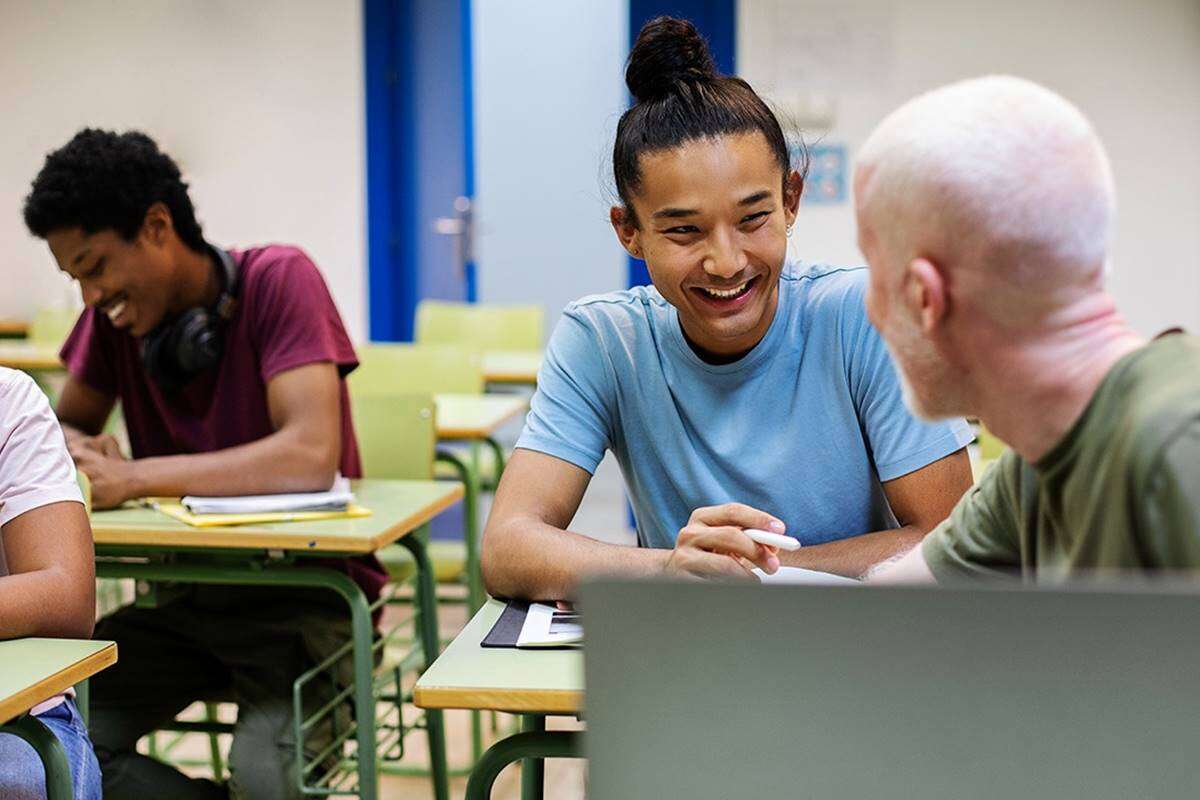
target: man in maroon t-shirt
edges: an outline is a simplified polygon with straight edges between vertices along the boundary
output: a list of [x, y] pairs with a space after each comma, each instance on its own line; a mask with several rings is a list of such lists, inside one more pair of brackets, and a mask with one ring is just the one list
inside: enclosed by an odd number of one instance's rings
[[[311, 260], [298, 248], [276, 245], [223, 253], [205, 242], [177, 166], [144, 134], [85, 130], [47, 158], [23, 210], [28, 228], [47, 242], [60, 269], [79, 282], [86, 308], [60, 353], [69, 374], [56, 410], [77, 466], [91, 478], [94, 505], [103, 509], [143, 496], [234, 495], [327, 490], [337, 473], [359, 478], [361, 471], [344, 378], [358, 363], [324, 280]], [[122, 660], [93, 681], [91, 732], [101, 763], [106, 798], [296, 797], [291, 691], [293, 679], [349, 640], [349, 625], [344, 603], [332, 593], [266, 588], [193, 587], [182, 596], [155, 609], [124, 608], [101, 621], [95, 635], [118, 642]], [[240, 706], [227, 786], [188, 778], [171, 767], [135, 753], [136, 741], [195, 700], [231, 692]], [[374, 558], [338, 562], [373, 598], [386, 578]], [[134, 457], [127, 460], [112, 437], [101, 432], [119, 399]]]

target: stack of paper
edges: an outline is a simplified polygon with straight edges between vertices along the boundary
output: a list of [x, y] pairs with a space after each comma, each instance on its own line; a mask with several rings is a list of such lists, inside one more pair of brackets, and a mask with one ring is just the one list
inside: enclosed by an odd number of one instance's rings
[[345, 511], [354, 500], [349, 480], [339, 475], [329, 490], [320, 492], [227, 497], [184, 496], [180, 502], [191, 514], [248, 514], [325, 511]]

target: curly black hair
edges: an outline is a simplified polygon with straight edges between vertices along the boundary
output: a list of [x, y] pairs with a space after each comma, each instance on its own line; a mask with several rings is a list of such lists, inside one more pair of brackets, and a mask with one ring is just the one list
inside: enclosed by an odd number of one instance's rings
[[111, 229], [127, 241], [132, 241], [142, 227], [147, 210], [156, 202], [162, 202], [170, 212], [176, 234], [190, 248], [202, 253], [205, 249], [202, 232], [178, 166], [150, 137], [139, 131], [115, 132], [85, 127], [65, 145], [48, 155], [25, 200], [23, 214], [26, 225], [32, 234], [42, 239], [54, 231], [77, 226], [88, 234]]

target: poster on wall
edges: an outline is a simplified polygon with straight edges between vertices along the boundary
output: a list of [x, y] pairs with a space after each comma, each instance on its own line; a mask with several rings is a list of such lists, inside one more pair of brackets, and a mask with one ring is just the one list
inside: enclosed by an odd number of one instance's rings
[[[829, 144], [824, 143], [808, 146], [809, 168], [803, 189], [802, 202], [806, 205], [818, 205], [827, 206], [844, 204], [847, 200], [847, 147], [843, 144]], [[798, 153], [793, 152], [793, 163], [800, 163]]]

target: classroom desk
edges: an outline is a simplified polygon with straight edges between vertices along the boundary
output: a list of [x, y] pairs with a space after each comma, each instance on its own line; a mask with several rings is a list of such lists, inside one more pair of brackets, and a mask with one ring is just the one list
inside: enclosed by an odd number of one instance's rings
[[439, 439], [454, 440], [484, 440], [493, 435], [498, 428], [527, 409], [528, 403], [526, 398], [516, 395], [438, 394], [434, 396], [436, 407], [436, 432]]
[[73, 795], [70, 767], [61, 744], [49, 729], [35, 717], [26, 714], [31, 708], [95, 674], [117, 661], [116, 643], [104, 641], [27, 638], [0, 642], [0, 732], [17, 735], [29, 743], [41, 759], [46, 772], [46, 787], [49, 800], [69, 800]]
[[64, 368], [58, 356], [58, 347], [45, 344], [25, 341], [0, 341], [0, 366], [25, 371], [60, 371]]
[[470, 449], [466, 459], [461, 452], [441, 447], [438, 453], [439, 460], [452, 464], [466, 487], [464, 506], [468, 571], [469, 604], [472, 612], [477, 611], [485, 599], [479, 570], [478, 541], [478, 498], [481, 491], [480, 446], [485, 445], [491, 449], [495, 462], [494, 476], [497, 483], [505, 465], [505, 449], [492, 437], [499, 428], [528, 409], [528, 398], [516, 395], [437, 394], [434, 398], [436, 407], [436, 434], [439, 441], [469, 441]]
[[538, 372], [544, 355], [537, 351], [484, 351], [482, 358], [484, 375], [486, 383], [501, 384], [536, 385]]
[[580, 757], [580, 733], [572, 731], [545, 731], [545, 715], [579, 715], [583, 707], [583, 653], [579, 650], [522, 650], [503, 648], [483, 648], [479, 644], [503, 611], [504, 604], [490, 598], [414, 686], [414, 704], [424, 709], [457, 709], [501, 711], [522, 714], [522, 731], [495, 743], [477, 762], [470, 775], [466, 796], [470, 800], [487, 798], [500, 771], [509, 764], [525, 758], [522, 770], [522, 799], [529, 800], [542, 797], [543, 759], [549, 757]]
[[0, 319], [0, 339], [23, 339], [28, 336], [29, 326], [27, 322], [19, 320], [4, 319]]
[[[351, 482], [359, 503], [373, 511], [371, 517], [195, 529], [151, 509], [131, 506], [91, 514], [99, 577], [133, 578], [139, 581], [305, 587], [335, 591], [348, 603], [352, 626], [358, 786], [358, 795], [365, 800], [378, 798], [371, 613], [361, 588], [343, 572], [324, 567], [306, 567], [297, 562], [306, 557], [332, 557], [368, 554], [397, 541], [410, 551], [416, 565], [417, 624], [427, 669], [438, 653], [438, 637], [432, 566], [419, 536], [408, 535], [463, 497], [463, 485], [452, 482], [361, 480]], [[448, 798], [444, 730], [440, 710], [426, 716], [435, 794], [439, 800]]]
[[[435, 394], [437, 439], [443, 442], [469, 441], [468, 452], [444, 447], [438, 447], [438, 460], [450, 464], [465, 487], [464, 514], [465, 573], [467, 578], [468, 604], [471, 613], [477, 611], [486, 599], [480, 567], [480, 535], [478, 515], [479, 498], [484, 488], [480, 458], [480, 445], [488, 446], [494, 456], [493, 480], [497, 485], [506, 460], [504, 448], [492, 437], [501, 426], [523, 413], [528, 407], [528, 399], [521, 395], [457, 394]], [[471, 714], [473, 760], [477, 761], [483, 752], [481, 719], [478, 714]]]

